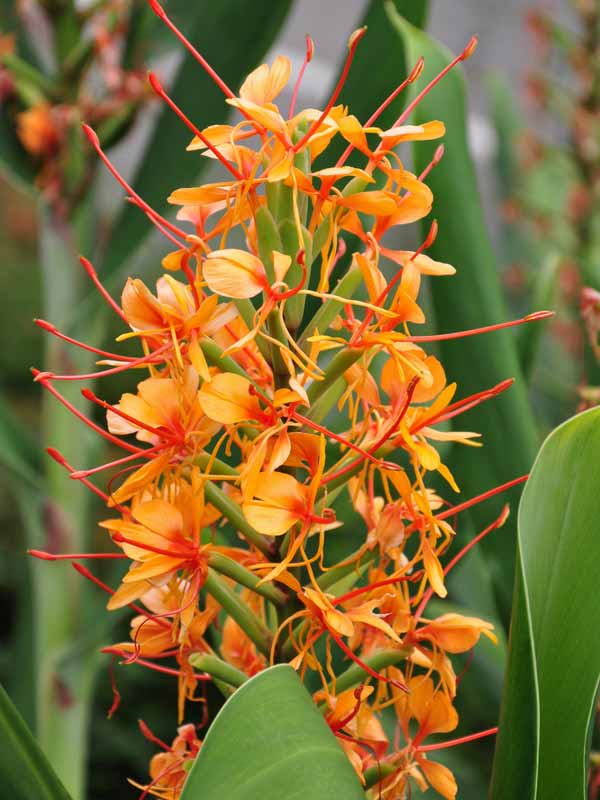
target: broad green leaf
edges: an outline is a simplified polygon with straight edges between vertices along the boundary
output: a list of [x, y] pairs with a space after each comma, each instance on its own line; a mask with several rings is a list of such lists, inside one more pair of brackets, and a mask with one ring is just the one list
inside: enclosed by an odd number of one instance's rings
[[588, 736], [600, 674], [600, 639], [597, 634], [600, 605], [598, 586], [600, 495], [600, 409], [595, 408], [565, 422], [548, 437], [538, 456], [523, 495], [519, 511], [519, 579], [516, 586], [509, 661], [501, 725], [494, 769], [493, 800], [515, 797], [531, 800], [585, 800], [589, 751]]
[[[275, 4], [269, 0], [254, 0], [250, 13], [247, 0], [221, 0], [210, 4], [200, 2], [188, 4], [185, 14], [174, 14], [174, 21], [232, 89], [237, 91], [245, 75], [255, 67], [271, 44], [291, 5], [291, 0], [281, 0]], [[148, 145], [141, 159], [138, 171], [132, 182], [137, 192], [156, 210], [163, 212], [168, 208], [166, 199], [174, 188], [194, 185], [202, 168], [213, 162], [195, 153], [186, 153], [185, 149], [193, 135], [181, 120], [166, 106], [161, 112]], [[169, 95], [200, 128], [225, 120], [229, 111], [223, 93], [186, 50], [181, 65], [169, 88]], [[104, 261], [104, 273], [106, 277], [117, 270], [137, 248], [153, 227], [140, 210], [125, 203], [113, 226], [112, 236]], [[163, 5], [169, 14], [171, 5], [167, 0]]]
[[[416, 124], [435, 119], [443, 120], [447, 128], [444, 158], [426, 179], [435, 196], [434, 213], [440, 224], [439, 235], [427, 252], [435, 259], [452, 263], [458, 268], [456, 276], [431, 280], [431, 292], [439, 333], [475, 328], [500, 322], [508, 319], [497, 268], [483, 217], [474, 168], [467, 144], [465, 84], [460, 68], [456, 68], [419, 103], [410, 121]], [[458, 426], [483, 433], [484, 449], [456, 448], [453, 454], [452, 469], [466, 495], [473, 495], [527, 472], [533, 460], [537, 444], [535, 423], [521, 376], [514, 338], [509, 330], [440, 343], [440, 354], [449, 380], [457, 381], [459, 396], [467, 396], [497, 384], [508, 377], [517, 379], [511, 389], [497, 398], [471, 410]], [[487, 556], [503, 622], [507, 623], [510, 613], [516, 533], [515, 522], [510, 520], [502, 530], [483, 542], [483, 549]], [[425, 69], [416, 91], [423, 87], [452, 60], [452, 55], [443, 47], [401, 17], [389, 1], [386, 5], [391, 22], [398, 32], [411, 65], [421, 54], [425, 59]], [[413, 149], [416, 173], [420, 173], [430, 161], [439, 142], [418, 142]], [[480, 529], [492, 520], [506, 496], [473, 509], [475, 525]]]
[[70, 800], [70, 796], [62, 785], [27, 727], [2, 687], [0, 687], [0, 783], [2, 787], [2, 796], [14, 800], [66, 800]]
[[184, 787], [181, 800], [328, 800], [335, 797], [347, 800], [364, 800], [365, 796], [357, 777], [346, 756], [293, 669], [287, 665], [278, 665], [260, 673], [242, 686], [227, 702], [214, 720]]

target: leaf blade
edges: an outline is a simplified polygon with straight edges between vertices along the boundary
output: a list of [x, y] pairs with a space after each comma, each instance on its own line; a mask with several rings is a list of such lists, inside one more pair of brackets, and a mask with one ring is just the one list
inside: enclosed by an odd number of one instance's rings
[[348, 760], [292, 668], [287, 665], [278, 665], [260, 673], [242, 686], [225, 705], [213, 723], [183, 789], [181, 800], [221, 800], [224, 796], [231, 800], [327, 800], [332, 797], [342, 797], [346, 800], [364, 800], [364, 793]]
[[0, 686], [0, 736], [2, 743], [0, 750], [0, 777], [4, 792], [14, 800], [30, 800], [34, 798], [41, 800], [71, 800], [69, 795], [54, 772], [26, 725], [11, 702], [4, 689]]
[[[600, 440], [600, 409], [595, 408], [569, 420], [554, 431], [543, 445], [523, 494], [519, 515], [519, 541], [523, 596], [516, 597], [515, 618], [519, 620], [528, 606], [531, 647], [538, 686], [539, 727], [537, 785], [529, 786], [529, 794], [523, 794], [521, 784], [518, 795], [536, 800], [556, 800], [563, 797], [585, 800], [589, 725], [600, 676], [600, 642], [590, 629], [600, 615], [600, 596], [597, 591], [596, 566], [600, 552], [597, 531], [600, 502], [598, 491]], [[532, 743], [522, 738], [522, 708], [515, 705], [514, 694], [518, 689], [519, 673], [511, 659], [496, 765], [492, 799], [510, 796], [511, 786], [498, 788], [502, 773], [511, 764], [501, 743], [509, 736], [519, 740], [522, 746], [513, 751], [516, 765], [515, 774], [527, 773], [522, 759]], [[565, 656], [569, 661], [569, 669], [578, 681], [565, 680]], [[577, 579], [576, 592], [573, 587], [573, 576]]]

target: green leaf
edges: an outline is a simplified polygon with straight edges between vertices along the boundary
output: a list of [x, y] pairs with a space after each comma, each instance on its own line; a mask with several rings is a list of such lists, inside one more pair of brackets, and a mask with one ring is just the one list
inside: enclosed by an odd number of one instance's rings
[[0, 781], [2, 785], [2, 795], [13, 800], [70, 800], [70, 796], [62, 785], [27, 727], [2, 687], [0, 687], [0, 740], [3, 744], [0, 748]]
[[5, 400], [0, 395], [0, 463], [7, 467], [17, 478], [23, 479], [32, 485], [39, 485], [41, 478], [41, 462], [38, 448], [29, 431], [16, 417]]
[[[434, 212], [440, 223], [439, 235], [427, 252], [435, 259], [454, 263], [458, 273], [450, 278], [437, 278], [431, 281], [431, 293], [439, 333], [481, 327], [508, 319], [498, 272], [483, 216], [473, 163], [468, 149], [466, 123], [466, 97], [463, 73], [456, 67], [420, 102], [410, 121], [416, 124], [435, 119], [443, 120], [447, 127], [444, 158], [426, 179], [435, 196]], [[506, 331], [440, 343], [441, 360], [451, 381], [457, 381], [459, 396], [471, 395], [511, 377], [516, 379], [514, 387], [497, 398], [473, 409], [459, 425], [483, 433], [485, 452], [457, 447], [453, 453], [452, 467], [464, 492], [471, 496], [527, 472], [533, 460], [537, 446], [536, 426], [520, 371], [514, 337]], [[516, 534], [515, 522], [509, 520], [500, 533], [486, 539], [482, 546], [488, 559], [502, 621], [506, 624], [510, 616]], [[415, 91], [419, 91], [453, 59], [449, 51], [403, 19], [388, 1], [386, 7], [393, 25], [399, 34], [411, 65], [421, 54], [425, 59], [425, 70]], [[488, 525], [507, 495], [473, 509], [472, 516], [478, 529]], [[415, 170], [419, 174], [430, 161], [439, 142], [417, 142], [413, 150]]]
[[183, 790], [181, 800], [309, 800], [330, 800], [337, 797], [346, 800], [364, 800], [365, 796], [357, 777], [346, 756], [293, 669], [287, 665], [277, 665], [260, 673], [242, 686], [227, 702], [213, 722]]
[[517, 797], [527, 800], [585, 800], [589, 754], [588, 736], [600, 674], [600, 639], [597, 635], [597, 622], [600, 616], [597, 568], [600, 559], [598, 469], [600, 454], [600, 409], [596, 408], [573, 418], [556, 429], [544, 443], [523, 494], [519, 514], [519, 577], [516, 588], [504, 703], [495, 761], [492, 800]]
[[[255, 0], [249, 14], [247, 0], [221, 0], [217, 3], [187, 3], [185, 17], [174, 14], [174, 21], [232, 89], [236, 91], [247, 73], [255, 67], [270, 45], [289, 11], [292, 0], [281, 0], [275, 4], [269, 0]], [[194, 185], [199, 174], [211, 161], [194, 153], [186, 154], [185, 149], [193, 135], [182, 122], [166, 105], [161, 113], [132, 183], [137, 191], [152, 207], [161, 212], [169, 208], [166, 199], [174, 188]], [[229, 111], [223, 94], [194, 59], [187, 52], [169, 89], [170, 96], [199, 127], [225, 121]], [[138, 208], [124, 204], [114, 224], [104, 263], [104, 277], [114, 273], [140, 245], [152, 228], [147, 218]], [[165, 9], [169, 14], [171, 4], [166, 1]]]
[[0, 173], [13, 185], [26, 192], [33, 192], [33, 186], [36, 174], [32, 162], [18, 140], [14, 128], [14, 120], [9, 117], [7, 106], [3, 103], [0, 109]]

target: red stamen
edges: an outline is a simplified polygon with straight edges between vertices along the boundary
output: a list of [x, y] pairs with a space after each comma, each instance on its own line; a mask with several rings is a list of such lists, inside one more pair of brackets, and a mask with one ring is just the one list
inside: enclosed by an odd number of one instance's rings
[[[134, 663], [141, 665], [161, 673], [174, 676], [189, 677], [193, 678], [198, 681], [209, 681], [212, 679], [210, 675], [201, 674], [196, 672], [188, 673], [181, 670], [174, 669], [155, 664], [145, 659], [139, 658]], [[114, 647], [102, 648], [100, 652], [128, 658], [131, 654]]]
[[[71, 474], [74, 470], [73, 468], [62, 454], [53, 448], [47, 448], [46, 452], [60, 465], [67, 469]], [[84, 486], [89, 489], [99, 497], [106, 503], [109, 504], [112, 502], [109, 495], [94, 485], [93, 483], [86, 479], [80, 479]], [[123, 514], [128, 514], [130, 510], [116, 503], [115, 508]]]
[[[415, 376], [408, 385], [405, 400], [393, 422], [376, 442], [367, 449], [373, 455], [393, 434], [400, 424], [408, 409], [419, 379]], [[365, 459], [361, 456], [335, 472], [323, 477], [321, 483], [324, 485], [337, 478], [352, 471]]]
[[403, 691], [408, 692], [408, 688], [406, 685], [395, 679], [389, 678], [374, 670], [357, 656], [346, 644], [341, 638], [329, 628], [327, 628], [329, 634], [347, 656], [362, 668], [368, 674], [380, 681], [391, 684]]
[[[148, 215], [152, 221], [160, 221], [161, 225], [185, 240], [187, 234], [183, 232], [169, 221], [149, 206], [143, 199], [123, 177], [114, 166], [102, 149], [97, 135], [93, 129], [88, 125], [84, 123], [82, 127], [86, 136], [107, 168], [120, 185], [124, 188], [126, 192], [134, 198], [136, 202]], [[177, 246], [181, 246], [179, 242], [176, 242]]]
[[375, 582], [374, 583], [348, 592], [332, 600], [331, 601], [333, 605], [337, 605], [362, 594], [381, 587], [394, 584], [399, 582], [406, 581], [415, 582], [421, 579], [423, 573], [421, 571], [409, 576], [398, 576]]
[[[181, 249], [184, 245], [182, 241], [171, 234], [165, 226], [161, 224], [159, 215], [155, 212], [146, 207], [134, 197], [128, 196], [125, 200], [140, 209], [150, 220], [161, 233], [179, 249]], [[186, 236], [185, 232], [180, 231], [179, 235], [183, 238]]]
[[139, 428], [146, 430], [151, 433], [156, 435], [160, 430], [161, 438], [167, 438], [168, 434], [163, 430], [154, 428], [138, 419], [123, 412], [115, 406], [101, 399], [90, 389], [86, 387], [81, 390], [82, 396], [88, 400], [97, 404], [101, 407], [116, 414], [118, 416], [129, 422]]
[[50, 333], [58, 338], [90, 352], [106, 357], [123, 361], [131, 361], [134, 357], [119, 355], [100, 349], [94, 347], [69, 336], [61, 332], [51, 323], [42, 319], [34, 319], [34, 323], [45, 331]]
[[[79, 563], [75, 562], [72, 565], [75, 570], [111, 596], [115, 594], [115, 590], [110, 587], [95, 576], [89, 570]], [[146, 617], [155, 621], [166, 628], [171, 628], [170, 624], [165, 620], [159, 618], [149, 612], [142, 607], [134, 603], [128, 603], [127, 607], [131, 609], [139, 615]]]
[[85, 470], [76, 470], [71, 473], [70, 477], [74, 480], [80, 480], [89, 476], [123, 464], [142, 457], [149, 458], [154, 454], [163, 450], [171, 445], [163, 443], [150, 448], [143, 449], [141, 453], [134, 453], [116, 460]]
[[314, 44], [310, 36], [306, 35], [306, 49], [304, 61], [301, 67], [293, 90], [288, 116], [289, 118], [293, 117], [299, 89], [306, 69], [308, 64], [312, 59], [314, 52]]
[[[437, 237], [438, 227], [437, 221], [433, 220], [426, 238], [417, 250], [413, 254], [409, 260], [412, 261], [433, 243]], [[403, 270], [398, 270], [377, 298], [375, 302], [375, 306], [381, 306], [391, 291], [402, 277]], [[350, 347], [358, 341], [376, 312], [372, 308], [368, 308], [362, 322], [350, 339]], [[391, 319], [390, 323], [392, 327], [395, 327], [395, 321]]]
[[[508, 505], [505, 505], [497, 519], [476, 536], [466, 545], [457, 554], [446, 566], [443, 571], [444, 578], [474, 546], [486, 536], [503, 525], [508, 517], [510, 509]], [[420, 604], [414, 615], [415, 619], [422, 617], [425, 608], [433, 594], [433, 589], [430, 587], [424, 594]]]
[[403, 124], [408, 118], [414, 109], [421, 101], [445, 76], [455, 66], [460, 62], [469, 58], [474, 51], [477, 44], [477, 37], [472, 37], [463, 52], [456, 57], [434, 78], [428, 84], [414, 99], [406, 108], [397, 120], [392, 127], [397, 127]]
[[222, 154], [206, 137], [199, 128], [197, 128], [173, 100], [168, 95], [157, 77], [154, 73], [148, 72], [148, 78], [152, 88], [156, 94], [164, 100], [167, 104], [175, 113], [199, 139], [203, 142], [234, 177], [239, 181], [243, 181], [244, 177]]
[[354, 690], [354, 696], [357, 702], [352, 710], [347, 716], [336, 722], [330, 724], [330, 728], [334, 733], [341, 730], [349, 724], [357, 715], [359, 713], [362, 702], [361, 697], [363, 685], [361, 685]]
[[129, 324], [121, 308], [106, 290], [100, 281], [97, 273], [90, 261], [82, 256], [78, 259], [97, 289], [105, 300], [110, 306], [127, 325]]
[[553, 311], [538, 311], [519, 319], [484, 327], [444, 334], [417, 336], [406, 337], [403, 341], [410, 342], [425, 342], [440, 341], [460, 338], [490, 332], [520, 325], [525, 323], [538, 321], [555, 315]]
[[199, 309], [201, 304], [201, 298], [196, 285], [196, 277], [189, 266], [189, 262], [191, 255], [190, 253], [186, 253], [181, 260], [181, 268], [187, 278], [193, 296], [196, 309]]
[[157, 0], [148, 0], [149, 5], [154, 12], [170, 29], [186, 48], [201, 65], [214, 82], [223, 92], [227, 97], [232, 98], [235, 96], [233, 92], [190, 42], [169, 18], [160, 4]]
[[170, 752], [172, 751], [172, 748], [156, 736], [142, 719], [138, 719], [138, 725], [142, 734], [146, 739], [155, 744], [165, 751]]
[[32, 372], [38, 382], [54, 396], [72, 413], [85, 424], [93, 430], [109, 441], [131, 452], [142, 453], [143, 449], [130, 444], [114, 436], [102, 428], [87, 417], [73, 405], [51, 385], [49, 378], [44, 374], [32, 367]]
[[[424, 64], [424, 60], [421, 56], [408, 76], [383, 102], [369, 118], [363, 127], [369, 128], [405, 88], [419, 77], [423, 69]], [[350, 143], [336, 164], [338, 167], [343, 165], [346, 161], [351, 153], [355, 148]]]
[[437, 516], [438, 519], [444, 519], [448, 517], [461, 512], [474, 505], [509, 489], [524, 482], [528, 479], [529, 475], [527, 474], [507, 482], [458, 505], [451, 507]]
[[420, 746], [416, 748], [418, 752], [428, 752], [456, 746], [465, 743], [496, 734], [500, 728], [494, 727], [480, 732], [444, 742], [424, 746]]
[[183, 560], [192, 560], [194, 556], [194, 553], [173, 549], [160, 548], [149, 544], [133, 540], [123, 535], [122, 533], [117, 532], [112, 534], [112, 541], [119, 543], [126, 543], [149, 552], [174, 558], [179, 558]]
[[399, 469], [398, 465], [391, 462], [382, 461], [376, 457], [370, 452], [364, 449], [342, 436], [335, 433], [304, 416], [295, 411], [289, 415], [297, 421], [315, 430], [362, 455], [364, 459], [367, 459], [379, 466], [388, 469]]
[[33, 549], [28, 549], [26, 552], [30, 555], [39, 559], [51, 561], [79, 559], [118, 559], [127, 558], [123, 554], [113, 553], [82, 553], [60, 554], [54, 554], [44, 551]]
[[41, 372], [36, 370], [35, 381], [42, 382], [50, 380], [62, 380], [66, 381], [85, 380], [91, 380], [109, 375], [117, 374], [130, 368], [145, 365], [162, 363], [162, 359], [156, 360], [156, 356], [163, 353], [171, 346], [171, 342], [169, 341], [151, 353], [142, 357], [137, 358], [118, 366], [106, 370], [102, 370], [95, 373], [64, 375], [58, 375], [51, 372]]
[[113, 657], [110, 662], [109, 671], [113, 697], [113, 701], [107, 713], [108, 720], [110, 719], [117, 710], [121, 701], [121, 696], [117, 686], [114, 671], [114, 666], [115, 658]]
[[[524, 482], [529, 478], [529, 473], [495, 487], [458, 505], [452, 506], [445, 511], [436, 515], [436, 519], [442, 520], [455, 515], [473, 506]], [[406, 528], [405, 533], [407, 535], [418, 529], [422, 528], [424, 519], [420, 519], [412, 523]]]
[[358, 44], [365, 34], [367, 29], [364, 27], [354, 32], [350, 38], [349, 46], [349, 50], [343, 70], [334, 90], [325, 108], [319, 117], [310, 127], [306, 133], [293, 148], [293, 152], [298, 152], [318, 129], [329, 113], [336, 101], [342, 89], [347, 77]]
[[442, 159], [445, 152], [445, 148], [443, 144], [440, 144], [437, 148], [432, 159], [422, 172], [418, 177], [419, 181], [424, 181], [431, 171], [435, 167], [439, 164]]
[[469, 410], [482, 402], [495, 397], [510, 388], [514, 384], [514, 379], [510, 378], [503, 381], [491, 388], [467, 397], [448, 406], [445, 410], [434, 416], [420, 421], [417, 425], [410, 430], [411, 434], [418, 432], [421, 428], [454, 418], [456, 416]]

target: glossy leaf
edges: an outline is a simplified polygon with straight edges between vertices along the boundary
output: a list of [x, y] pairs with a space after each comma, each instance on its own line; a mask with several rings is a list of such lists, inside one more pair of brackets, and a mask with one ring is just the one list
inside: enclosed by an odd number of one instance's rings
[[310, 800], [329, 800], [334, 797], [346, 800], [364, 800], [365, 796], [358, 779], [346, 756], [293, 669], [287, 665], [278, 665], [260, 673], [246, 683], [229, 699], [213, 722], [183, 790], [181, 800]]
[[70, 796], [62, 785], [27, 727], [2, 687], [0, 687], [0, 784], [2, 788], [2, 796], [16, 800], [70, 800]]
[[[255, 0], [249, 13], [247, 0], [221, 0], [208, 6], [200, 2], [187, 4], [184, 15], [175, 11], [173, 20], [225, 81], [236, 91], [247, 73], [255, 67], [269, 47], [286, 16], [293, 0], [281, 0], [275, 4], [267, 0]], [[161, 212], [168, 208], [166, 198], [175, 187], [194, 185], [199, 172], [213, 162], [194, 153], [184, 153], [193, 135], [178, 117], [166, 105], [161, 111], [148, 145], [140, 160], [138, 171], [132, 182], [137, 192], [153, 207]], [[187, 52], [169, 88], [169, 95], [200, 128], [225, 120], [228, 110], [223, 93], [206, 74], [201, 66]], [[115, 222], [104, 265], [104, 276], [116, 271], [143, 241], [153, 227], [140, 210], [125, 203]], [[164, 9], [170, 14], [172, 4], [165, 0]], [[178, 3], [176, 7], [180, 12], [182, 3]]]
[[[441, 225], [436, 241], [427, 251], [432, 258], [453, 263], [458, 273], [450, 279], [431, 281], [431, 292], [439, 333], [475, 328], [503, 321], [508, 318], [497, 268], [483, 216], [474, 167], [468, 148], [466, 124], [466, 95], [463, 75], [458, 66], [419, 103], [410, 121], [416, 124], [435, 119], [443, 120], [447, 128], [444, 158], [426, 179], [435, 196], [433, 213]], [[520, 371], [514, 337], [509, 330], [440, 343], [440, 353], [449, 379], [458, 383], [460, 396], [466, 396], [495, 385], [507, 378], [516, 378], [515, 384], [504, 394], [470, 411], [460, 426], [483, 433], [485, 452], [456, 447], [452, 461], [453, 471], [466, 495], [473, 495], [527, 472], [533, 460], [537, 444], [536, 427]], [[510, 520], [501, 531], [483, 542], [483, 549], [487, 556], [502, 619], [506, 625], [510, 616], [516, 534], [515, 522]], [[398, 15], [393, 3], [386, 4], [391, 23], [400, 35], [410, 65], [421, 55], [425, 58], [425, 69], [415, 91], [419, 91], [453, 59], [452, 53]], [[486, 526], [508, 496], [475, 508], [472, 515], [477, 529]], [[416, 172], [420, 173], [430, 161], [439, 142], [418, 142], [413, 151]], [[428, 230], [431, 221], [426, 219], [424, 227]], [[518, 492], [514, 491], [509, 499], [515, 500]]]
[[596, 408], [570, 419], [553, 432], [543, 445], [523, 494], [519, 514], [519, 577], [515, 591], [508, 674], [494, 769], [492, 800], [517, 797], [527, 800], [584, 800], [586, 795], [588, 735], [600, 674], [600, 640], [596, 632], [600, 611], [597, 571], [600, 555], [598, 520], [600, 516], [600, 495], [598, 488], [600, 453], [600, 409]]

